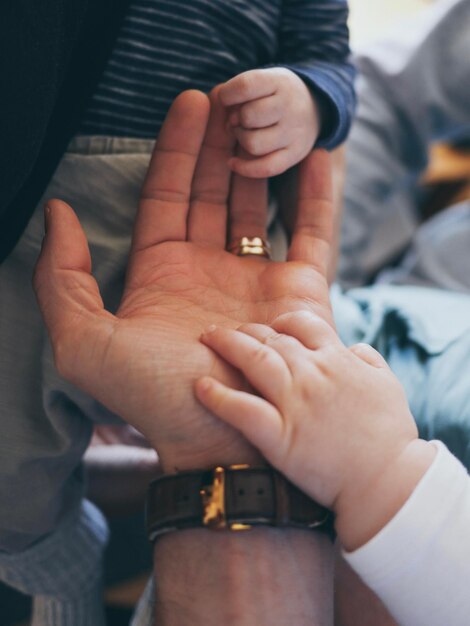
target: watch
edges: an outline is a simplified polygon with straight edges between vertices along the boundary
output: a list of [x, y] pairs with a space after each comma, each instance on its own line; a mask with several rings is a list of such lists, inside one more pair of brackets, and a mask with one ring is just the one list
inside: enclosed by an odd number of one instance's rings
[[260, 525], [317, 529], [333, 535], [333, 516], [331, 512], [311, 499], [271, 467], [251, 467], [247, 465], [232, 465], [226, 468], [218, 466], [212, 469], [183, 472], [158, 478], [149, 485], [146, 504], [146, 524], [148, 537], [151, 542], [155, 541], [160, 535], [178, 530], [193, 528], [224, 529], [235, 531], [244, 530]]

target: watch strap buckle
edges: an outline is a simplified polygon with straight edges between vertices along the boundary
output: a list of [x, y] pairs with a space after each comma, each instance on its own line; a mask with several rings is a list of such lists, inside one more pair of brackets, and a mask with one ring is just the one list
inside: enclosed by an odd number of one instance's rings
[[221, 530], [227, 528], [227, 522], [225, 498], [225, 478], [226, 480], [225, 468], [217, 466], [210, 473], [210, 479], [202, 485], [200, 493], [203, 509], [203, 514], [202, 521], [204, 526], [211, 529]]
[[227, 518], [226, 501], [226, 484], [227, 470], [244, 470], [249, 469], [249, 465], [243, 464], [233, 465], [226, 468], [219, 466], [211, 470], [209, 479], [203, 482], [203, 486], [200, 491], [203, 513], [202, 520], [203, 526], [212, 530], [220, 530], [228, 528], [233, 531], [241, 531], [251, 529], [251, 524], [242, 523], [237, 521], [229, 522]]
[[329, 511], [309, 498], [272, 468], [266, 467], [253, 468], [246, 465], [233, 465], [225, 468], [220, 466], [207, 470], [197, 470], [159, 477], [150, 484], [146, 510], [148, 537], [152, 541], [164, 533], [191, 528], [204, 528], [214, 530], [242, 531], [261, 525], [266, 525], [280, 528], [291, 527], [310, 529], [317, 528], [333, 536], [333, 517]]

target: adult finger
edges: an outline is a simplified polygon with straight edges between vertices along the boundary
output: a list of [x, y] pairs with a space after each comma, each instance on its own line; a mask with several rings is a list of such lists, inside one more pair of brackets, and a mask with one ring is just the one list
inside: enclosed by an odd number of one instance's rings
[[[234, 243], [238, 242], [242, 237], [256, 237], [267, 238], [268, 192], [268, 184], [265, 178], [257, 179], [249, 178], [235, 174], [232, 178], [232, 184], [230, 196], [229, 227], [229, 242]], [[248, 158], [246, 153], [239, 147], [237, 153], [244, 158]]]
[[311, 350], [315, 350], [329, 345], [341, 343], [338, 336], [330, 324], [320, 317], [308, 311], [300, 311], [281, 315], [271, 324], [272, 328], [276, 331], [295, 338], [307, 348]]
[[290, 381], [289, 371], [284, 361], [278, 353], [248, 334], [231, 329], [214, 327], [207, 330], [201, 337], [201, 341], [229, 363], [242, 372], [250, 384], [268, 400], [276, 404], [281, 401], [282, 395]]
[[85, 235], [73, 210], [64, 202], [57, 200], [50, 200], [45, 211], [45, 220], [47, 231], [39, 258], [36, 265], [33, 283], [39, 306], [50, 337], [58, 370], [64, 377], [91, 393], [90, 382], [99, 380], [99, 375], [93, 373], [106, 349], [115, 318], [104, 309], [98, 286], [91, 274], [91, 260]]
[[333, 234], [333, 202], [332, 179], [330, 156], [326, 151], [320, 149], [313, 152], [300, 164], [297, 216], [291, 244], [288, 255], [288, 261], [300, 261], [313, 265], [321, 274], [326, 276], [330, 255], [330, 251]]
[[198, 91], [186, 91], [177, 97], [170, 108], [157, 140], [143, 187], [133, 235], [133, 251], [136, 252], [166, 241], [185, 241], [187, 234], [187, 221], [191, 192], [191, 186], [209, 115], [210, 105], [207, 96]]
[[231, 106], [239, 104], [262, 97], [266, 97], [274, 94], [276, 90], [272, 77], [267, 70], [249, 70], [236, 76], [222, 85], [220, 89], [219, 96], [221, 101], [224, 106]]
[[196, 398], [209, 410], [225, 422], [241, 432], [252, 444], [260, 450], [265, 458], [273, 464], [276, 460], [282, 447], [283, 433], [283, 418], [277, 409], [264, 399], [245, 392], [234, 390], [209, 377], [204, 377], [197, 381], [195, 387]]
[[227, 131], [225, 120], [225, 110], [218, 97], [219, 86], [210, 93], [211, 112], [203, 143], [198, 159], [192, 187], [188, 224], [188, 239], [194, 242], [224, 248], [226, 243], [228, 198], [229, 194], [231, 177], [231, 170], [228, 163], [235, 149], [235, 136]]

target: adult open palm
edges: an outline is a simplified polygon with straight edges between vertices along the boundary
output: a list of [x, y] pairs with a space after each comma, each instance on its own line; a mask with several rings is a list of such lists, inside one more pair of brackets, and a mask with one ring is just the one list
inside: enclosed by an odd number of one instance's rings
[[201, 333], [209, 324], [234, 327], [246, 322], [270, 323], [283, 312], [306, 309], [332, 322], [326, 275], [332, 225], [331, 185], [328, 155], [320, 150], [306, 159], [301, 168], [296, 227], [286, 263], [275, 263], [263, 258], [239, 257], [226, 251], [228, 229], [230, 241], [243, 236], [264, 235], [266, 182], [232, 177], [226, 164], [235, 144], [225, 130], [222, 111], [214, 95], [212, 110], [207, 96], [195, 91], [182, 94], [173, 104], [158, 138], [143, 190], [135, 226], [124, 295], [115, 316], [104, 309], [98, 287], [91, 273], [91, 261], [85, 236], [72, 209], [60, 200], [49, 201], [46, 211], [47, 232], [35, 275], [35, 290], [50, 335], [58, 370], [62, 375], [141, 431], [158, 451], [165, 471], [253, 459], [254, 453], [239, 435], [204, 410], [193, 397], [193, 382], [206, 373], [233, 384], [243, 379], [198, 341]]

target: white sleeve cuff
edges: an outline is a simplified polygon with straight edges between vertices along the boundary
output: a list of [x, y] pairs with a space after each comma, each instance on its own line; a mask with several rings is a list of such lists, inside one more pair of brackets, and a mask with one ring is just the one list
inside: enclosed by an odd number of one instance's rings
[[380, 532], [362, 547], [351, 553], [343, 552], [344, 558], [354, 568], [364, 581], [382, 600], [400, 624], [414, 626], [441, 626], [446, 623], [455, 626], [469, 626], [470, 596], [468, 592], [468, 581], [470, 577], [470, 479], [466, 470], [441, 442], [434, 441], [438, 451], [432, 464], [404, 505]]

